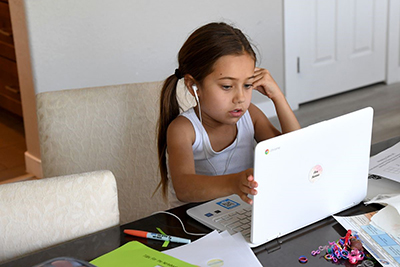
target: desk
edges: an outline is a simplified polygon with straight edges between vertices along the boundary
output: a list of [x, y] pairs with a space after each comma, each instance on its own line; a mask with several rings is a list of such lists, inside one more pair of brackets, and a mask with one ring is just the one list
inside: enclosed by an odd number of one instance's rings
[[[160, 251], [165, 250], [162, 246], [162, 242], [155, 240], [136, 238], [132, 236], [128, 236], [123, 233], [123, 229], [139, 229], [154, 232], [157, 226], [170, 235], [185, 237], [194, 240], [200, 237], [191, 236], [184, 233], [178, 220], [172, 216], [160, 213], [124, 225], [111, 228], [40, 251], [4, 264], [0, 265], [0, 267], [13, 266], [31, 266], [45, 261], [52, 258], [63, 256], [69, 256], [89, 261], [97, 257], [115, 249], [124, 244], [130, 241], [136, 240], [141, 242], [150, 247]], [[332, 218], [334, 217], [329, 217], [314, 224], [282, 237], [277, 241], [272, 241], [253, 250], [260, 261], [264, 266], [298, 266], [303, 265], [298, 262], [299, 256], [306, 255], [309, 260], [305, 266], [311, 267], [314, 266], [332, 266], [332, 263], [327, 261], [323, 258], [310, 256], [310, 252], [318, 248], [318, 246], [327, 244], [328, 241], [334, 241], [346, 234], [345, 229]], [[196, 205], [192, 203], [169, 210], [183, 220], [183, 221], [188, 232], [207, 233], [211, 230], [189, 217], [186, 213], [187, 209]], [[379, 205], [364, 206], [362, 203], [352, 208], [338, 214], [343, 216], [361, 214], [379, 209]], [[373, 145], [371, 151], [371, 156], [391, 146], [400, 141], [400, 137]], [[168, 248], [178, 247], [182, 244], [170, 243]]]

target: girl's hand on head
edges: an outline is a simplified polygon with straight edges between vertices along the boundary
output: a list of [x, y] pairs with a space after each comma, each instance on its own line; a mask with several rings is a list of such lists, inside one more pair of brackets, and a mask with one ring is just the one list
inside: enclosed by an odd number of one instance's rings
[[278, 96], [279, 96], [283, 95], [279, 87], [273, 78], [268, 70], [260, 68], [255, 68], [254, 76], [253, 89], [254, 89], [265, 95], [271, 99], [272, 100]]
[[248, 169], [244, 171], [239, 173], [239, 192], [237, 193], [241, 198], [244, 201], [250, 204], [252, 204], [253, 200], [248, 197], [248, 194], [254, 195], [258, 194], [256, 188], [258, 187], [258, 183], [254, 180], [253, 171], [253, 169]]

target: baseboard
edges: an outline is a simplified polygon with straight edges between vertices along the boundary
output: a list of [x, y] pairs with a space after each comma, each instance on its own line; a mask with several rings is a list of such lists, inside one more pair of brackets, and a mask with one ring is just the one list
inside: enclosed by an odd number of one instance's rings
[[41, 164], [41, 160], [36, 157], [32, 155], [27, 151], [23, 154], [25, 154], [25, 159], [26, 171], [31, 174], [38, 178], [42, 178], [43, 177], [43, 173]]

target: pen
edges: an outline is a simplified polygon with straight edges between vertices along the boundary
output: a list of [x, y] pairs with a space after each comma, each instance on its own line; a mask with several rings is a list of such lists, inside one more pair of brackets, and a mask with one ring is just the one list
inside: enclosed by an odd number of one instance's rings
[[163, 235], [159, 233], [153, 233], [144, 231], [136, 230], [125, 229], [124, 232], [124, 233], [135, 236], [140, 237], [158, 240], [175, 242], [178, 243], [183, 243], [187, 244], [192, 242], [190, 241], [192, 240], [183, 238], [173, 236], [165, 235]]

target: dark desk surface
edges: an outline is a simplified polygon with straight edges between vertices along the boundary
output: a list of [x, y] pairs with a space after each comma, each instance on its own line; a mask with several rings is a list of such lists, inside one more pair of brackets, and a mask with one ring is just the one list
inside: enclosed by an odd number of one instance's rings
[[[1, 265], [0, 267], [11, 266], [31, 266], [45, 261], [52, 258], [63, 256], [69, 256], [89, 261], [97, 257], [113, 250], [130, 241], [136, 240], [141, 242], [152, 248], [162, 251], [162, 242], [154, 240], [133, 237], [124, 234], [122, 229], [139, 229], [153, 232], [157, 232], [156, 227], [160, 228], [165, 232], [171, 235], [184, 237], [193, 240], [200, 238], [188, 235], [184, 233], [180, 224], [177, 219], [170, 215], [160, 213], [120, 226], [118, 226], [105, 230], [68, 242], [32, 254]], [[253, 249], [257, 257], [264, 266], [296, 266], [303, 265], [298, 262], [299, 256], [306, 255], [309, 260], [306, 266], [332, 266], [332, 263], [325, 260], [324, 258], [311, 256], [310, 252], [316, 249], [321, 245], [327, 245], [329, 241], [334, 241], [346, 234], [345, 229], [331, 217], [321, 221], [275, 240], [259, 247]], [[169, 211], [180, 217], [184, 223], [187, 231], [198, 233], [209, 233], [211, 230], [191, 218], [186, 214], [186, 210], [197, 204], [188, 204]], [[339, 214], [343, 216], [361, 214], [381, 208], [377, 205], [364, 206], [360, 204]], [[391, 146], [400, 141], [399, 137], [372, 146], [371, 156]], [[180, 246], [180, 244], [170, 242], [167, 249]]]

